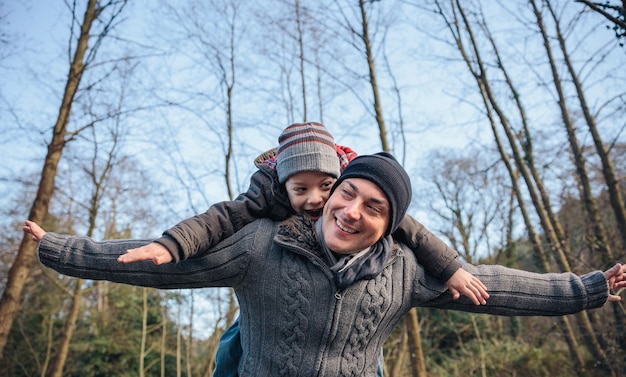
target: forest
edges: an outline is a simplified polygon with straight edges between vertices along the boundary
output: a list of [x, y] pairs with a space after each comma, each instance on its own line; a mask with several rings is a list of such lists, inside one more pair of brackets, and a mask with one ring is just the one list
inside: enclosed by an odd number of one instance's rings
[[[84, 0], [0, 1], [0, 179], [0, 293], [0, 376], [212, 376], [219, 338], [238, 315], [237, 297], [230, 288], [163, 290], [67, 277], [45, 267], [37, 259], [37, 244], [21, 229], [28, 218], [48, 231], [90, 237], [96, 240], [138, 238], [153, 239], [182, 220], [207, 210], [211, 204], [232, 199], [247, 189], [255, 157], [276, 146], [280, 131], [294, 122], [323, 122], [339, 143], [361, 154], [389, 151], [411, 175], [414, 193], [409, 212], [471, 264], [497, 264], [538, 272], [571, 272], [582, 274], [626, 261], [626, 5], [625, 1], [551, 0], [259, 0]], [[415, 307], [396, 329], [383, 348], [385, 377], [504, 376], [626, 376], [626, 291], [620, 290], [621, 302], [563, 317], [503, 317]]]

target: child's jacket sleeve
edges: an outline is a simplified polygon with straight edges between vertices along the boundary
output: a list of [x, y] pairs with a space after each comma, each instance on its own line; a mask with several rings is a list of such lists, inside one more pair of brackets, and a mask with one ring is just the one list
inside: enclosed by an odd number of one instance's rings
[[279, 184], [275, 170], [261, 168], [252, 175], [249, 188], [246, 192], [241, 194], [233, 201], [225, 201], [214, 204], [205, 212], [182, 221], [173, 227], [165, 231], [161, 237], [155, 241], [163, 245], [170, 251], [177, 262], [193, 256], [203, 255], [207, 250], [221, 241], [231, 236], [246, 225], [258, 218], [268, 218], [274, 220], [281, 220], [285, 219], [294, 213], [283, 186]]
[[461, 266], [461, 262], [457, 259], [458, 253], [433, 234], [423, 225], [413, 218], [407, 215], [399, 225], [398, 229], [394, 232], [393, 237], [396, 241], [403, 243], [413, 251], [419, 264], [423, 266], [428, 274], [444, 282], [446, 282]]

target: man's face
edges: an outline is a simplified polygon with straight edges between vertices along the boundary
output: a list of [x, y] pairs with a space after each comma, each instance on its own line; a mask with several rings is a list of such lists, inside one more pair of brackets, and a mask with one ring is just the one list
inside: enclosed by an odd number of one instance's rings
[[322, 223], [324, 241], [332, 252], [343, 254], [349, 254], [358, 252], [376, 243], [383, 235], [388, 226], [390, 213], [389, 203], [386, 196], [380, 188], [369, 180], [358, 178], [347, 178], [335, 190], [324, 208]]
[[332, 187], [336, 179], [329, 175], [321, 172], [305, 171], [293, 175], [286, 180], [285, 185], [289, 200], [296, 213], [310, 216], [313, 220], [317, 220], [321, 216], [324, 205], [328, 199]]

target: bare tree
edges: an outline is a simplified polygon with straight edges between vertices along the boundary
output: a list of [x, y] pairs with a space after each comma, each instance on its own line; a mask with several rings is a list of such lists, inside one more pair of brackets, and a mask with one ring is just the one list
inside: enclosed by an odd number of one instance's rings
[[[509, 120], [493, 91], [474, 31], [465, 11], [465, 6], [454, 0], [450, 19], [444, 12], [440, 3], [436, 2], [441, 16], [447, 24], [452, 34], [463, 59], [476, 81], [485, 105], [489, 112], [494, 111], [507, 137], [518, 172], [522, 176], [542, 225], [544, 233], [548, 239], [556, 256], [556, 260], [563, 271], [570, 271], [570, 264], [566, 256], [567, 244], [564, 239], [562, 228], [553, 212], [542, 181], [536, 173], [533, 166], [529, 166], [520, 150], [515, 134], [511, 129]], [[579, 372], [583, 373], [583, 359], [580, 353], [576, 339], [568, 319], [564, 317], [558, 318], [566, 336], [572, 358], [578, 362]], [[465, 32], [469, 41], [469, 49], [466, 50], [463, 40]], [[510, 170], [512, 182], [517, 180], [517, 172]], [[498, 59], [499, 67], [503, 67], [501, 59]], [[498, 136], [494, 127], [494, 137]], [[550, 268], [547, 264], [543, 268]], [[482, 28], [486, 27], [483, 21]], [[505, 150], [499, 147], [501, 151]]]
[[379, 88], [375, 65], [374, 57], [372, 49], [372, 44], [370, 39], [369, 26], [366, 4], [366, 0], [359, 0], [359, 7], [361, 15], [361, 22], [362, 32], [360, 35], [365, 49], [365, 53], [368, 65], [369, 79], [372, 91], [373, 104], [375, 115], [379, 130], [382, 150], [390, 152], [389, 144], [387, 140], [387, 133], [384, 119], [382, 111], [382, 105], [379, 93]]
[[[196, 1], [190, 6], [183, 7], [165, 4], [164, 11], [169, 19], [175, 24], [174, 29], [164, 37], [173, 50], [185, 56], [193, 63], [193, 78], [204, 77], [203, 81], [211, 81], [211, 85], [216, 84], [218, 91], [208, 91], [200, 85], [199, 80], [194, 79], [191, 98], [204, 101], [194, 108], [188, 104], [189, 99], [179, 100], [165, 100], [177, 109], [191, 112], [199, 122], [204, 124], [222, 143], [225, 167], [223, 174], [225, 186], [229, 198], [234, 198], [238, 192], [233, 189], [233, 145], [235, 126], [235, 107], [238, 72], [238, 44], [245, 33], [246, 25], [239, 17], [243, 3], [238, 0], [212, 0], [207, 2]], [[218, 111], [209, 111], [211, 104], [216, 104]], [[216, 126], [215, 115], [224, 120], [222, 125], [220, 120]], [[206, 22], [208, 16], [218, 22]], [[186, 163], [178, 163], [184, 170]]]
[[[74, 48], [67, 80], [57, 119], [53, 129], [52, 136], [45, 159], [37, 194], [29, 214], [28, 218], [36, 222], [42, 222], [47, 213], [50, 199], [54, 189], [54, 182], [59, 161], [64, 148], [69, 139], [76, 135], [80, 130], [70, 133], [67, 129], [75, 96], [77, 92], [84, 72], [93, 61], [103, 38], [107, 35], [113, 22], [122, 11], [126, 4], [124, 0], [100, 2], [96, 0], [90, 0], [87, 4], [79, 34], [75, 46], [70, 45], [70, 50]], [[19, 309], [21, 294], [35, 259], [36, 244], [25, 234], [19, 248], [17, 256], [10, 270], [5, 290], [0, 301], [0, 358], [3, 354], [8, 335], [16, 315]], [[105, 14], [105, 10], [111, 10], [108, 20], [103, 20], [103, 30], [99, 32], [92, 48], [88, 48], [92, 25]], [[72, 20], [77, 20], [76, 9], [72, 10]]]
[[303, 40], [303, 23], [301, 13], [301, 9], [300, 0], [295, 0], [295, 12], [297, 29], [298, 37], [299, 55], [300, 67], [300, 72], [302, 92], [303, 110], [303, 121], [306, 122], [307, 120], [307, 99], [305, 67], [304, 43]]
[[614, 30], [616, 37], [620, 42], [620, 46], [624, 46], [624, 43], [620, 40], [626, 38], [626, 0], [617, 1], [613, 2], [614, 1], [595, 2], [587, 0], [575, 0], [575, 2], [580, 2], [593, 11], [601, 15], [613, 24], [612, 29]]
[[[600, 219], [598, 210], [589, 184], [589, 180], [585, 165], [585, 160], [579, 147], [573, 124], [567, 107], [567, 103], [562, 85], [562, 80], [559, 75], [541, 12], [535, 1], [530, 1], [537, 20], [537, 24], [541, 33], [549, 62], [556, 91], [558, 95], [558, 103], [562, 118], [568, 135], [568, 139], [574, 158], [577, 176], [582, 187], [581, 198], [593, 229], [593, 235], [596, 241], [592, 242], [606, 263], [613, 258], [609, 248], [604, 228]], [[587, 313], [583, 312], [579, 316], [583, 333], [589, 349], [602, 364], [603, 368], [609, 370], [613, 375], [617, 373], [602, 347], [604, 341], [594, 332], [593, 327]], [[568, 58], [562, 34], [557, 25], [557, 31], [563, 54]], [[546, 3], [558, 26], [558, 20], [551, 7], [549, 2]], [[564, 247], [566, 246], [564, 241], [565, 236], [560, 233], [559, 237]], [[577, 92], [582, 93], [580, 85]], [[570, 73], [574, 73], [570, 64]], [[557, 223], [556, 218], [552, 222]]]
[[[553, 81], [558, 97], [558, 103], [563, 123], [567, 133], [567, 138], [570, 145], [581, 190], [580, 195], [592, 230], [590, 240], [591, 247], [597, 251], [606, 266], [614, 260], [608, 243], [605, 229], [600, 218], [599, 211], [593, 194], [591, 188], [589, 176], [587, 172], [586, 161], [575, 131], [574, 123], [565, 96], [565, 91], [563, 87], [563, 81], [560, 76], [541, 13], [537, 7], [535, 2], [531, 1], [543, 39], [544, 45], [553, 77]], [[564, 37], [560, 29], [559, 21], [548, 0], [546, 4], [555, 22], [556, 31], [560, 46], [566, 61], [569, 62], [570, 72], [574, 74], [565, 44]], [[580, 85], [578, 91], [579, 95], [585, 96]]]
[[13, 45], [11, 42], [14, 38], [5, 28], [7, 24], [6, 20], [8, 19], [9, 13], [6, 9], [6, 5], [4, 2], [0, 4], [0, 45], [1, 49], [0, 56], [0, 63], [11, 54], [12, 46]]
[[[90, 199], [89, 214], [89, 222], [87, 236], [91, 237], [96, 226], [96, 220], [99, 211], [101, 199], [104, 193], [105, 183], [113, 167], [119, 145], [117, 137], [113, 142], [104, 165], [99, 175], [97, 172], [97, 160], [99, 156], [95, 152], [92, 161], [91, 167], [87, 169], [93, 184], [92, 195]], [[51, 364], [51, 369], [50, 376], [54, 377], [58, 377], [62, 376], [65, 363], [69, 352], [69, 348], [75, 326], [76, 320], [80, 311], [81, 302], [83, 291], [83, 279], [76, 279], [74, 292], [72, 296], [71, 307], [65, 322], [63, 331], [57, 347], [58, 350], [55, 362]], [[89, 128], [93, 131], [93, 127]], [[97, 151], [97, 147], [93, 148]]]
[[[505, 210], [503, 201], [509, 196], [506, 192], [508, 186], [502, 181], [503, 177], [497, 176], [496, 168], [482, 159], [478, 151], [470, 150], [467, 155], [458, 156], [452, 151], [437, 151], [429, 156], [427, 160], [432, 161], [432, 173], [429, 179], [435, 186], [442, 202], [440, 206], [431, 205], [431, 209], [444, 220], [445, 228], [440, 231], [450, 241], [453, 248], [469, 263], [476, 263], [482, 258], [488, 257], [488, 252], [496, 248], [490, 245], [489, 237], [491, 228], [505, 228], [507, 224], [494, 224], [501, 211]], [[494, 186], [493, 182], [502, 182]]]
[[[622, 239], [622, 244], [626, 246], [626, 210], [619, 183], [609, 152], [599, 132], [596, 117], [592, 114], [583, 85], [575, 68], [568, 50], [564, 34], [561, 29], [561, 23], [550, 1], [546, 1], [547, 8], [554, 22], [557, 40], [565, 63], [577, 95], [576, 97], [594, 143], [596, 152], [599, 156], [611, 203]], [[601, 220], [598, 209], [590, 189], [589, 179], [585, 173], [580, 179], [583, 190], [583, 202], [592, 222], [591, 226], [595, 237], [596, 242], [592, 241], [592, 246], [597, 249], [605, 265], [611, 263], [613, 256], [609, 246], [605, 230]], [[564, 122], [568, 131], [568, 135], [576, 136], [574, 132], [572, 123], [568, 116], [564, 114]], [[577, 161], [581, 158], [576, 151], [578, 149], [576, 145], [572, 145], [572, 150]], [[570, 142], [576, 144], [575, 139], [570, 138]], [[626, 17], [622, 8], [622, 16]], [[582, 170], [579, 174], [585, 171], [582, 165]], [[560, 96], [563, 90], [559, 90]]]

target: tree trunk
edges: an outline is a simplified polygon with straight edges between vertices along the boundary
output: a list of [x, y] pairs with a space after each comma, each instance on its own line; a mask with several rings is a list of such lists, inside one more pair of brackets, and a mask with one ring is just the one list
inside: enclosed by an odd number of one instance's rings
[[190, 301], [189, 322], [189, 331], [188, 338], [186, 344], [186, 351], [185, 355], [186, 363], [186, 377], [192, 377], [192, 368], [193, 364], [191, 354], [192, 354], [193, 340], [193, 324], [195, 323], [194, 318], [194, 293], [193, 289], [190, 293], [190, 297], [191, 303]]
[[577, 98], [580, 103], [582, 112], [593, 140], [598, 155], [602, 165], [602, 170], [606, 183], [609, 194], [610, 200], [621, 236], [623, 245], [626, 246], [626, 211], [623, 199], [612, 161], [597, 128], [596, 118], [590, 111], [582, 84], [572, 64], [562, 32], [560, 30], [560, 26], [555, 14], [549, 2], [548, 7], [554, 19], [557, 30], [557, 35], [560, 47], [563, 52], [565, 62], [569, 73], [577, 93]]
[[398, 377], [402, 376], [402, 370], [406, 353], [408, 349], [408, 332], [409, 334], [408, 325], [408, 316], [405, 316], [402, 322], [403, 331], [401, 331], [400, 338], [398, 341], [398, 346], [394, 348], [393, 352], [389, 356], [393, 356], [384, 358], [390, 361], [388, 366], [386, 362], [383, 371], [385, 376], [394, 377]]
[[[543, 24], [541, 15], [535, 7], [535, 12], [537, 16], [544, 39], [544, 45], [546, 48], [553, 77], [553, 81], [559, 98], [558, 104], [571, 148], [581, 189], [581, 198], [587, 217], [590, 221], [591, 232], [592, 234], [590, 242], [592, 249], [598, 253], [603, 263], [603, 267], [607, 267], [613, 259], [606, 234], [594, 196], [592, 192], [589, 177], [587, 173], [585, 158], [579, 145], [574, 126], [566, 101], [561, 79], [560, 78], [545, 29]], [[546, 3], [552, 15], [555, 22], [557, 32], [557, 36], [560, 43], [565, 60], [569, 62], [569, 58], [560, 29], [559, 22], [548, 1]], [[578, 95], [584, 95], [582, 88], [578, 87]], [[570, 63], [569, 65], [571, 73], [574, 73]]]
[[[57, 120], [54, 126], [52, 138], [45, 159], [37, 194], [29, 214], [28, 219], [41, 224], [47, 214], [50, 200], [54, 189], [54, 182], [59, 161], [66, 142], [65, 138], [73, 101], [85, 66], [83, 60], [88, 47], [89, 33], [94, 20], [97, 16], [96, 8], [97, 0], [89, 0], [85, 13], [75, 53], [71, 64], [65, 89]], [[20, 244], [17, 255], [9, 271], [5, 289], [0, 300], [0, 358], [2, 358], [7, 339], [14, 320], [19, 310], [21, 296], [26, 281], [36, 258], [36, 243], [32, 241], [30, 235], [25, 234]]]
[[71, 340], [80, 309], [83, 291], [82, 289], [83, 281], [82, 279], [76, 279], [76, 287], [72, 298], [71, 307], [65, 322], [64, 329], [59, 342], [59, 348], [57, 352], [56, 361], [51, 366], [51, 371], [49, 375], [51, 377], [61, 377], [63, 374], [63, 369], [68, 356]]
[[142, 326], [140, 350], [139, 359], [139, 377], [145, 377], [145, 366], [144, 368], [146, 351], [147, 329], [148, 305], [147, 294], [148, 288], [143, 287], [142, 290]]
[[414, 377], [426, 377], [426, 370], [425, 363], [421, 341], [421, 333], [418, 319], [417, 310], [416, 308], [412, 308], [406, 316], [409, 340], [409, 354], [411, 359], [412, 373]]
[[[119, 140], [114, 133], [112, 145], [102, 171], [98, 173], [97, 168], [98, 153], [95, 152], [91, 162], [91, 167], [88, 171], [93, 185], [92, 195], [90, 199], [90, 205], [88, 209], [89, 215], [89, 224], [87, 232], [87, 237], [92, 237], [96, 226], [96, 222], [100, 209], [100, 205], [103, 193], [103, 188], [106, 182], [106, 179], [113, 168]], [[82, 298], [81, 296], [83, 292], [82, 288], [83, 280], [78, 278], [76, 288], [73, 296], [71, 309], [69, 315], [65, 318], [64, 331], [58, 345], [58, 352], [56, 360], [52, 367], [53, 372], [52, 376], [60, 377], [62, 374], [72, 338], [73, 332], [80, 309]], [[97, 152], [99, 146], [96, 143], [95, 147]], [[107, 234], [107, 238], [110, 238], [111, 234]], [[98, 304], [102, 300], [98, 297]], [[114, 225], [111, 229], [115, 229]]]
[[[203, 376], [208, 377], [212, 376], [215, 366], [215, 358], [216, 352], [219, 346], [219, 341], [226, 329], [219, 327], [218, 324], [222, 320], [218, 320], [211, 335], [206, 343], [205, 350], [207, 355], [206, 357], [206, 361], [203, 368], [204, 372]], [[228, 309], [223, 319], [227, 327], [231, 325], [235, 319], [235, 316], [238, 310], [238, 306], [235, 297], [234, 292], [231, 288], [229, 291], [229, 304]]]
[[[474, 37], [472, 27], [465, 15], [464, 8], [458, 0], [454, 3], [462, 20], [455, 19], [451, 21], [446, 18], [442, 9], [440, 7], [439, 12], [445, 20], [451, 32], [455, 37], [458, 49], [476, 81], [490, 118], [492, 128], [496, 141], [500, 140], [493, 120], [492, 109], [497, 115], [508, 139], [516, 166], [519, 171], [513, 171], [511, 166], [507, 165], [521, 206], [523, 201], [516, 184], [518, 172], [522, 176], [525, 182], [530, 196], [547, 238], [556, 254], [557, 260], [563, 271], [569, 271], [569, 264], [563, 250], [563, 245], [555, 231], [553, 217], [548, 214], [547, 201], [547, 195], [539, 195], [544, 192], [541, 180], [535, 175], [531, 175], [529, 170], [533, 169], [523, 157], [519, 150], [515, 135], [511, 130], [508, 123], [508, 119], [500, 107], [490, 87], [477, 42]], [[583, 358], [577, 345], [577, 341], [567, 318], [563, 317], [559, 320], [567, 341], [571, 355], [577, 364], [579, 372], [583, 373]], [[536, 233], [533, 238], [534, 248], [540, 259], [540, 266], [549, 271], [549, 265]], [[475, 56], [475, 61], [471, 60], [462, 42], [461, 35], [462, 30], [467, 33]], [[499, 142], [498, 147], [505, 163], [508, 159], [508, 155]], [[533, 230], [526, 215], [524, 215], [529, 231]], [[500, 60], [500, 68], [505, 71]], [[512, 93], [517, 92], [511, 87]], [[520, 111], [524, 108], [520, 107]]]
[[304, 50], [303, 33], [301, 12], [300, 0], [295, 0], [295, 9], [297, 32], [297, 41], [299, 49], [300, 75], [301, 83], [301, 87], [303, 106], [303, 122], [307, 122], [308, 115], [307, 114], [307, 96], [305, 74], [305, 61]]
[[179, 295], [177, 301], [178, 308], [177, 319], [177, 323], [176, 346], [176, 376], [181, 377], [182, 373], [182, 368], [181, 364], [182, 360], [182, 326], [181, 319], [182, 303]]
[[[528, 214], [518, 182], [518, 174], [511, 165], [508, 154], [505, 151], [501, 142], [493, 121], [491, 121], [494, 136], [503, 160], [511, 177], [512, 185], [522, 213], [529, 237], [533, 246], [533, 250], [535, 255], [535, 265], [539, 268], [540, 272], [551, 272], [549, 261], [538, 234], [535, 231]], [[559, 317], [558, 322], [567, 344], [572, 358], [581, 374], [584, 374], [584, 361], [577, 340], [570, 323], [568, 317]]]
[[[559, 106], [563, 120], [567, 130], [570, 144], [575, 157], [577, 173], [583, 187], [584, 197], [582, 198], [589, 215], [594, 216], [590, 219], [594, 225], [594, 233], [596, 237], [602, 237], [606, 238], [603, 234], [604, 230], [596, 210], [594, 212], [595, 202], [590, 191], [587, 175], [584, 166], [584, 161], [578, 147], [573, 125], [566, 104], [566, 100], [550, 44], [550, 40], [547, 33], [541, 12], [537, 7], [535, 0], [530, 1], [537, 20], [537, 24], [541, 32], [546, 53], [548, 57], [556, 90], [559, 98]], [[578, 316], [581, 323], [581, 332], [590, 351], [601, 364], [602, 368], [614, 375], [615, 373], [609, 360], [601, 344], [601, 339], [596, 335], [586, 312], [581, 312]], [[558, 234], [562, 246], [564, 251], [568, 251], [569, 247], [563, 234]], [[610, 250], [605, 249], [601, 250], [605, 259], [611, 257]], [[571, 265], [563, 265], [565, 271], [571, 271]], [[600, 243], [608, 247], [608, 244], [600, 239]], [[555, 216], [553, 223], [558, 221]], [[561, 229], [559, 226], [554, 228]]]
[[371, 86], [373, 94], [375, 116], [379, 129], [381, 144], [383, 151], [389, 152], [390, 148], [387, 139], [386, 132], [386, 128], [382, 111], [382, 105], [380, 99], [377, 82], [374, 59], [372, 51], [371, 42], [369, 38], [368, 23], [367, 13], [365, 7], [365, 0], [359, 0], [359, 4], [362, 20], [362, 33], [361, 37], [365, 47]]
[[167, 313], [166, 306], [162, 304], [161, 311], [161, 319], [162, 325], [161, 323], [162, 329], [161, 340], [160, 363], [160, 377], [165, 377], [165, 359], [167, 347], [167, 317], [168, 319]]

